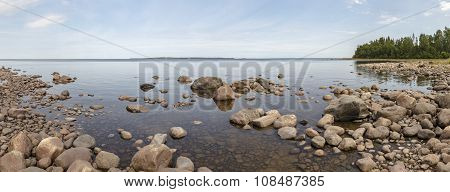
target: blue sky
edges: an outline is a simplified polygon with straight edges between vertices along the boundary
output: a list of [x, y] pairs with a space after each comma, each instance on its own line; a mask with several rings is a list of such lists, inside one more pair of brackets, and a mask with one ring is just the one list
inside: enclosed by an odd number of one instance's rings
[[128, 58], [141, 56], [106, 43], [4, 4], [7, 2], [68, 26], [73, 27], [120, 45], [149, 57], [236, 57], [257, 58], [302, 57], [325, 47], [398, 20], [404, 17], [438, 5], [438, 7], [416, 16], [399, 22], [383, 29], [318, 53], [311, 57], [351, 57], [357, 45], [382, 36], [400, 37], [417, 33], [433, 33], [438, 29], [443, 29], [447, 24], [450, 28], [450, 1], [436, 0], [305, 0], [140, 0], [0, 0], [0, 58]]

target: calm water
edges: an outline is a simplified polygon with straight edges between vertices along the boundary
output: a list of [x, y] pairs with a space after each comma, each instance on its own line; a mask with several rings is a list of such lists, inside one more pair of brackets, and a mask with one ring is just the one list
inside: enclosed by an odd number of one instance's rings
[[[197, 167], [206, 166], [216, 171], [354, 171], [355, 167], [350, 164], [356, 157], [356, 153], [344, 153], [333, 155], [329, 148], [327, 157], [317, 158], [312, 156], [312, 150], [304, 150], [293, 141], [280, 140], [274, 128], [243, 130], [228, 123], [231, 114], [245, 107], [260, 107], [266, 110], [277, 109], [283, 114], [296, 114], [299, 120], [305, 120], [309, 123], [305, 125], [297, 124], [299, 133], [311, 126], [320, 118], [327, 103], [321, 100], [322, 96], [329, 93], [331, 89], [319, 89], [320, 86], [346, 86], [355, 88], [376, 83], [385, 89], [399, 89], [410, 88], [425, 91], [429, 82], [410, 82], [400, 79], [363, 72], [354, 61], [316, 60], [306, 63], [301, 60], [173, 60], [117, 61], [1, 61], [0, 65], [22, 70], [27, 74], [41, 74], [45, 81], [51, 82], [51, 73], [56, 72], [79, 78], [74, 84], [56, 85], [50, 89], [50, 93], [58, 93], [65, 89], [70, 91], [72, 99], [62, 102], [66, 106], [81, 104], [87, 107], [93, 104], [101, 104], [105, 105], [104, 114], [90, 119], [79, 117], [77, 122], [83, 129], [82, 131], [95, 137], [98, 145], [103, 149], [118, 154], [121, 158], [121, 166], [126, 167], [137, 150], [132, 144], [139, 138], [148, 143], [145, 138], [156, 133], [167, 133], [170, 127], [180, 126], [188, 130], [188, 136], [180, 140], [168, 139], [167, 146], [177, 149], [175, 157], [182, 155], [191, 158]], [[216, 105], [212, 99], [197, 97], [194, 106], [174, 109], [171, 105], [167, 110], [156, 105], [146, 105], [152, 110], [148, 113], [138, 114], [130, 114], [124, 109], [128, 103], [117, 99], [120, 95], [139, 96], [145, 95], [152, 99], [157, 98], [166, 98], [172, 106], [177, 101], [188, 101], [180, 96], [184, 93], [192, 93], [188, 85], [178, 84], [177, 79], [179, 75], [189, 75], [194, 79], [201, 76], [218, 76], [228, 83], [250, 77], [261, 76], [286, 85], [291, 90], [286, 90], [284, 97], [248, 93], [257, 96], [255, 101], [246, 101], [243, 96], [232, 103], [221, 103]], [[133, 133], [133, 140], [127, 141], [122, 140], [115, 130], [121, 127]], [[146, 93], [139, 90], [140, 82], [156, 83], [156, 88]], [[303, 88], [307, 94], [303, 98], [293, 95], [299, 88]], [[79, 97], [80, 92], [94, 94], [94, 97]], [[162, 94], [157, 91], [164, 88], [170, 91], [166, 94]], [[191, 124], [193, 120], [203, 121], [200, 125]], [[277, 77], [280, 72], [285, 76], [281, 81]], [[159, 80], [152, 79], [153, 75], [159, 75]], [[308, 100], [308, 104], [300, 103], [299, 100]], [[112, 138], [106, 137], [111, 133], [116, 135]], [[299, 148], [300, 152], [294, 152]]]

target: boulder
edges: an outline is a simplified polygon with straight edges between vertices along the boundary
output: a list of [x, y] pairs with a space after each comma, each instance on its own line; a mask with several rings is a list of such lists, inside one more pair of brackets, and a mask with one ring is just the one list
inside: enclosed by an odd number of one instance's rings
[[366, 129], [365, 136], [369, 139], [384, 139], [388, 137], [389, 137], [389, 128], [382, 126], [381, 126], [374, 128], [370, 128]]
[[361, 159], [360, 159], [356, 161], [356, 164], [360, 170], [364, 172], [368, 172], [375, 168], [377, 166], [375, 162], [370, 157], [366, 157]]
[[341, 135], [345, 133], [345, 129], [341, 127], [337, 126], [327, 126], [325, 131], [324, 134], [325, 135], [330, 134], [334, 134]]
[[21, 108], [11, 108], [9, 109], [8, 109], [7, 113], [9, 117], [14, 118], [22, 119], [26, 117], [25, 116], [28, 112], [28, 110]]
[[278, 128], [287, 127], [295, 127], [297, 124], [297, 119], [296, 115], [292, 114], [288, 115], [284, 115], [278, 118], [273, 124], [274, 128]]
[[423, 161], [431, 166], [432, 166], [436, 165], [439, 161], [440, 159], [439, 155], [435, 154], [429, 154], [423, 157]]
[[80, 147], [91, 148], [95, 147], [96, 142], [94, 137], [91, 136], [87, 134], [85, 134], [78, 137], [74, 140], [73, 145], [75, 147]]
[[443, 139], [450, 139], [450, 126], [447, 126], [443, 131], [441, 135], [440, 136], [441, 141]]
[[180, 139], [186, 136], [187, 135], [187, 131], [184, 129], [180, 127], [173, 127], [171, 128], [170, 129], [170, 134], [172, 138], [176, 139]]
[[429, 103], [424, 102], [420, 102], [415, 105], [415, 106], [412, 110], [413, 114], [417, 115], [424, 114], [428, 114], [435, 115], [436, 113], [436, 106], [433, 105]]
[[33, 145], [31, 141], [25, 132], [21, 132], [11, 139], [8, 147], [8, 151], [18, 151], [22, 153], [25, 157], [25, 158], [29, 157], [33, 148]]
[[96, 171], [92, 166], [90, 162], [83, 160], [76, 160], [68, 167], [67, 172], [94, 172]]
[[312, 128], [307, 128], [305, 131], [305, 133], [308, 137], [313, 138], [320, 135], [317, 131]]
[[21, 172], [46, 172], [45, 170], [37, 167], [30, 167], [26, 168], [18, 171]]
[[112, 153], [104, 151], [100, 151], [102, 152], [98, 153], [95, 159], [95, 164], [96, 162], [97, 166], [99, 169], [108, 170], [111, 168], [115, 168], [119, 166], [120, 158], [116, 155]]
[[166, 143], [167, 139], [167, 134], [155, 134], [152, 138], [150, 145], [151, 144], [162, 144]]
[[384, 108], [377, 112], [377, 118], [383, 117], [389, 119], [394, 122], [398, 122], [399, 121], [405, 117], [407, 113], [407, 109], [403, 107], [396, 105]]
[[135, 105], [127, 105], [126, 110], [131, 113], [144, 113], [149, 112], [149, 109], [142, 105], [137, 104]]
[[39, 143], [39, 144], [36, 149], [36, 156], [38, 160], [45, 158], [48, 158], [52, 160], [56, 159], [63, 151], [64, 149], [64, 145], [60, 138], [54, 137], [49, 137], [44, 139]]
[[435, 100], [438, 105], [440, 106], [438, 107], [445, 108], [449, 109], [450, 107], [450, 93], [446, 93], [448, 94], [440, 94], [435, 97]]
[[140, 85], [140, 89], [145, 92], [147, 92], [154, 88], [155, 88], [155, 86], [151, 84], [147, 83], [142, 84]]
[[161, 168], [164, 168], [168, 166], [172, 158], [172, 151], [170, 148], [163, 144], [151, 144], [146, 146], [137, 152], [133, 157], [131, 161], [131, 165], [130, 166], [136, 171], [143, 171], [152, 172], [156, 171]]
[[216, 90], [223, 85], [223, 80], [217, 77], [201, 77], [197, 79], [192, 83], [191, 88], [193, 90]]
[[91, 156], [91, 150], [87, 148], [82, 147], [78, 147], [76, 148], [71, 148], [67, 150], [62, 153], [55, 159], [55, 163], [54, 164], [59, 167], [61, 167], [66, 170], [68, 169], [71, 164], [77, 160], [81, 160], [85, 161], [90, 162], [92, 161]]
[[432, 130], [426, 129], [420, 129], [417, 134], [418, 138], [425, 140], [427, 140], [435, 137], [436, 135]]
[[176, 167], [177, 169], [181, 169], [191, 172], [193, 172], [195, 168], [194, 165], [194, 164], [190, 159], [186, 157], [181, 156], [177, 158], [176, 163]]
[[413, 137], [417, 135], [420, 129], [421, 129], [423, 128], [419, 125], [415, 125], [410, 127], [405, 127], [403, 130], [403, 135], [407, 137]]
[[182, 76], [178, 77], [177, 81], [181, 83], [188, 83], [192, 82], [192, 79], [188, 76]]
[[350, 151], [356, 149], [356, 144], [355, 140], [354, 140], [350, 138], [343, 138], [338, 147], [340, 150], [345, 151]]
[[291, 139], [295, 139], [297, 135], [297, 129], [293, 127], [283, 127], [278, 130], [278, 134], [281, 138], [282, 139], [287, 140]]
[[126, 131], [121, 131], [120, 134], [121, 138], [125, 140], [130, 140], [132, 138], [132, 134], [130, 132]]
[[221, 101], [234, 100], [235, 98], [233, 90], [229, 85], [225, 84], [223, 86], [219, 87], [216, 91], [214, 96], [213, 99], [217, 101]]
[[438, 115], [438, 125], [441, 127], [446, 127], [450, 125], [450, 109], [443, 109]]
[[330, 103], [325, 109], [325, 113], [333, 115], [336, 121], [351, 121], [361, 119], [363, 119], [370, 115], [370, 113], [367, 106], [364, 102], [364, 101], [359, 98], [355, 96], [352, 96], [344, 95], [339, 98], [332, 101]]
[[214, 172], [212, 170], [207, 167], [199, 167], [197, 170], [197, 172]]
[[24, 156], [24, 154], [18, 151], [11, 151], [0, 157], [0, 172], [16, 172], [18, 171], [26, 168], [26, 162]]
[[231, 115], [230, 120], [232, 123], [240, 125], [246, 125], [248, 124], [255, 119], [259, 118], [261, 115], [261, 113], [262, 109], [243, 109], [238, 112]]
[[137, 97], [129, 96], [119, 96], [119, 98], [117, 98], [121, 101], [137, 102], [135, 101], [137, 101]]
[[315, 136], [317, 137], [312, 138], [311, 143], [312, 146], [316, 148], [319, 148], [320, 149], [324, 147], [326, 141], [325, 138], [324, 138], [320, 136]]
[[408, 170], [406, 168], [404, 163], [400, 161], [397, 161], [394, 165], [389, 167], [389, 172], [408, 172]]
[[352, 136], [355, 140], [356, 139], [362, 138], [366, 130], [366, 128], [360, 128], [356, 129], [352, 134]]
[[327, 143], [332, 146], [338, 146], [342, 140], [342, 139], [338, 134], [334, 133], [327, 133], [329, 134], [324, 134], [324, 139], [325, 137], [326, 143]]
[[322, 128], [323, 128], [327, 125], [330, 125], [334, 123], [334, 116], [330, 114], [325, 114], [319, 121], [318, 120], [317, 127]]
[[280, 116], [280, 114], [278, 113], [272, 113], [274, 114], [269, 114], [253, 120], [252, 123], [254, 125], [261, 128], [267, 127], [273, 124]]
[[405, 93], [402, 93], [398, 95], [396, 99], [397, 105], [398, 105], [407, 109], [411, 109], [415, 106], [416, 102], [416, 99], [412, 97]]
[[392, 121], [391, 120], [386, 118], [381, 117], [379, 118], [378, 118], [376, 122], [373, 124], [376, 128], [377, 127], [381, 126], [388, 127], [392, 124]]

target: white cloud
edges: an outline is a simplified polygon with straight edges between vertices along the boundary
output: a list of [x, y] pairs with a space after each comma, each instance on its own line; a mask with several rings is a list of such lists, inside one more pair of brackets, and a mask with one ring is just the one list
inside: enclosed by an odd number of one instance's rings
[[433, 13], [429, 11], [426, 12], [422, 14], [425, 16], [427, 16], [427, 17], [432, 15]]
[[55, 22], [59, 23], [63, 23], [65, 21], [65, 17], [63, 15], [53, 14], [52, 15], [48, 15], [44, 17], [46, 18], [40, 18], [30, 22], [26, 23], [25, 26], [29, 28], [41, 28], [46, 27], [52, 24], [55, 24]]
[[361, 5], [365, 3], [367, 1], [365, 0], [350, 0], [350, 4], [356, 4]]
[[[40, 0], [2, 0], [3, 2], [0, 1], [0, 15], [4, 15], [13, 13], [17, 11], [19, 10], [11, 5], [12, 5], [22, 8], [26, 8], [30, 6], [39, 1]], [[7, 4], [12, 4], [10, 5]], [[4, 3], [5, 2], [7, 3]]]
[[399, 20], [401, 19], [399, 18], [394, 16], [386, 15], [381, 15], [380, 18], [381, 19], [377, 22], [380, 24], [390, 24]]
[[441, 1], [440, 4], [440, 8], [442, 11], [446, 11], [450, 10], [450, 2], [445, 1]]

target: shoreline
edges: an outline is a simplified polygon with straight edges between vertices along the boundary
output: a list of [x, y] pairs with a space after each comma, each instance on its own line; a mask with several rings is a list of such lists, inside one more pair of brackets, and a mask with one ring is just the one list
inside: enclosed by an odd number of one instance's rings
[[[405, 76], [425, 75], [424, 71], [430, 72], [427, 76], [432, 76], [441, 80], [435, 83], [436, 91], [427, 95], [410, 89], [399, 92], [386, 91], [376, 85], [352, 89], [343, 87], [327, 87], [331, 93], [322, 98], [330, 102], [330, 106], [325, 109], [325, 113], [333, 115], [325, 115], [318, 123], [318, 128], [306, 129], [304, 133], [299, 134], [291, 128], [297, 124], [297, 119], [287, 114], [281, 114], [274, 110], [259, 111], [255, 118], [243, 121], [245, 126], [266, 126], [278, 124], [274, 127], [290, 129], [279, 129], [278, 134], [282, 139], [295, 140], [302, 143], [301, 147], [308, 147], [314, 149], [314, 155], [319, 157], [324, 156], [331, 150], [335, 153], [342, 151], [359, 152], [364, 158], [355, 162], [357, 167], [364, 171], [416, 170], [429, 171], [434, 170], [443, 171], [448, 170], [450, 164], [445, 164], [450, 147], [447, 138], [437, 139], [436, 137], [446, 133], [447, 127], [440, 127], [440, 134], [436, 133], [437, 126], [441, 126], [439, 116], [447, 107], [442, 107], [433, 95], [438, 91], [445, 95], [443, 103], [447, 102], [449, 93], [448, 84], [450, 72], [417, 63], [390, 63], [386, 64], [378, 63], [364, 66], [376, 72], [387, 72]], [[50, 85], [39, 80], [40, 76], [33, 75], [21, 76], [12, 70], [2, 68], [0, 79], [4, 82], [11, 83], [1, 87], [8, 95], [2, 95], [2, 103], [8, 103], [6, 114], [2, 107], [0, 123], [9, 122], [2, 125], [2, 152], [0, 156], [3, 160], [7, 153], [7, 160], [16, 160], [19, 164], [9, 165], [4, 159], [2, 167], [9, 167], [16, 171], [24, 165], [28, 171], [54, 171], [69, 170], [73, 163], [77, 162], [70, 170], [75, 171], [86, 170], [95, 171], [99, 170], [108, 171], [157, 171], [161, 167], [161, 171], [171, 171], [194, 170], [193, 162], [185, 157], [178, 157], [175, 167], [168, 167], [174, 150], [163, 144], [168, 134], [157, 134], [149, 139], [153, 144], [144, 147], [136, 154], [138, 159], [144, 158], [153, 150], [158, 150], [164, 163], [159, 166], [151, 168], [140, 164], [142, 161], [137, 160], [127, 168], [117, 169], [117, 155], [103, 151], [96, 146], [94, 137], [77, 132], [76, 115], [95, 115], [103, 106], [92, 106], [88, 108], [74, 109], [63, 109], [69, 111], [68, 115], [63, 122], [46, 120], [42, 114], [38, 115], [34, 113], [34, 109], [40, 105], [44, 107], [62, 100], [70, 99], [70, 93], [65, 91], [57, 95], [47, 95], [46, 91]], [[354, 131], [333, 125], [335, 121], [350, 121], [365, 121], [369, 123]], [[432, 126], [434, 135], [427, 143], [422, 143], [417, 137], [420, 130], [424, 130], [422, 125]], [[374, 111], [381, 111], [385, 108], [394, 108], [400, 112], [405, 120], [391, 119], [390, 114], [378, 116]], [[422, 115], [417, 120], [412, 112], [418, 103], [427, 107], [435, 106], [436, 110], [424, 113], [432, 116]], [[218, 90], [222, 88], [224, 94], [220, 98], [227, 100], [235, 96], [239, 83], [231, 87], [215, 86]], [[271, 85], [278, 89], [276, 94], [282, 94], [283, 88], [261, 79], [258, 83], [261, 87], [249, 87], [250, 90], [258, 89], [263, 91]], [[66, 84], [77, 80], [64, 75], [53, 74], [53, 83]], [[66, 152], [70, 152], [68, 156], [75, 154], [82, 154], [82, 159], [72, 160], [62, 163], [61, 157], [57, 162], [57, 158]], [[176, 128], [170, 131], [170, 136], [182, 138], [187, 134], [185, 130]], [[20, 133], [20, 129], [14, 129], [18, 125], [27, 125], [32, 126], [30, 132], [37, 134]], [[358, 104], [356, 108], [341, 110], [347, 102]], [[129, 132], [125, 130], [117, 130], [123, 139], [130, 138]], [[47, 146], [46, 151], [51, 150], [50, 154], [45, 157], [41, 153], [43, 147], [39, 147], [44, 140], [43, 146]], [[412, 137], [404, 137], [404, 129], [412, 129]], [[21, 97], [28, 95], [32, 97], [31, 103], [24, 102]], [[344, 118], [347, 112], [354, 116], [356, 110], [356, 117]], [[428, 131], [421, 131], [428, 137], [433, 134]], [[375, 96], [382, 96], [383, 100], [374, 100]], [[374, 148], [382, 144], [380, 152]], [[207, 168], [202, 167], [198, 170], [211, 171]], [[25, 82], [32, 82], [30, 86], [24, 86]], [[427, 154], [423, 153], [426, 147], [430, 150]], [[5, 131], [4, 125], [12, 127]], [[397, 149], [392, 149], [385, 145], [393, 146]], [[242, 122], [242, 118], [233, 122]], [[422, 123], [426, 118], [432, 125], [428, 122]], [[421, 164], [416, 167], [410, 164]], [[364, 107], [367, 103], [372, 105]], [[20, 89], [11, 92], [15, 88]], [[13, 151], [20, 151], [20, 154]], [[413, 158], [413, 163], [409, 162]]]

